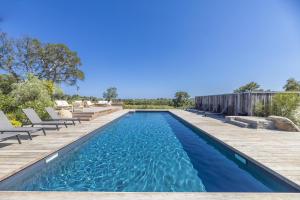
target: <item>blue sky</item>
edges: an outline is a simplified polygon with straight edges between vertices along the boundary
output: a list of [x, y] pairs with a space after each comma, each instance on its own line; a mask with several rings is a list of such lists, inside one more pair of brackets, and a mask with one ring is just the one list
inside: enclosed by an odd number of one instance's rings
[[[0, 0], [0, 29], [13, 37], [29, 36], [38, 38], [44, 42], [63, 43], [67, 45], [73, 50], [78, 52], [83, 64], [82, 69], [86, 75], [86, 80], [79, 83], [80, 89], [78, 94], [87, 95], [102, 96], [103, 91], [108, 87], [113, 86], [117, 87], [121, 98], [145, 98], [172, 97], [177, 90], [184, 90], [189, 92], [191, 96], [230, 92], [239, 86], [251, 81], [257, 81], [264, 89], [281, 90], [287, 78], [294, 77], [300, 81], [300, 4], [295, 0], [176, 0], [87, 0], [83, 1], [69, 0]], [[71, 94], [76, 93], [76, 87], [62, 86], [65, 92]]]

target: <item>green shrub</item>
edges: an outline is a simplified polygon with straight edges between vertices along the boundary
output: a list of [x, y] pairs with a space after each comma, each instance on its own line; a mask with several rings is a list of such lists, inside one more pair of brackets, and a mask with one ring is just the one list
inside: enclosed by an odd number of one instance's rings
[[189, 106], [190, 102], [190, 96], [187, 92], [183, 91], [179, 91], [175, 93], [175, 98], [173, 100], [175, 107], [185, 107]]
[[264, 117], [266, 117], [270, 115], [271, 110], [270, 106], [264, 106], [266, 105], [262, 103], [264, 102], [259, 101], [261, 102], [258, 102], [255, 104], [254, 111], [255, 116]]
[[46, 114], [45, 107], [49, 106], [53, 106], [53, 103], [49, 94], [49, 88], [44, 84], [45, 82], [32, 75], [29, 75], [27, 80], [17, 83], [14, 84], [13, 87], [14, 88], [10, 94], [11, 98], [13, 98], [15, 103], [19, 109], [18, 108], [18, 112], [16, 112], [16, 116], [17, 120], [24, 122], [25, 119], [23, 115], [21, 114], [20, 109], [25, 108], [34, 108], [41, 118], [45, 119], [48, 115]]
[[23, 123], [21, 122], [26, 122], [27, 119], [26, 118], [21, 109], [20, 107], [19, 109], [15, 110], [15, 111], [10, 113], [6, 113], [6, 114], [10, 121], [13, 125], [19, 127], [17, 126], [22, 126]]
[[1, 110], [5, 113], [13, 112], [17, 110], [18, 108], [18, 106], [17, 106], [14, 98], [8, 95], [7, 95], [0, 93], [0, 110]]
[[300, 101], [300, 99], [299, 94], [293, 93], [281, 93], [274, 95], [274, 96], [272, 100], [272, 115], [275, 115], [289, 118], [290, 119], [295, 122], [296, 121], [297, 121], [294, 116], [294, 113], [299, 105]]
[[11, 92], [13, 88], [12, 87], [13, 84], [19, 81], [18, 79], [11, 75], [7, 74], [0, 74], [0, 92], [5, 95], [7, 95]]
[[264, 117], [265, 115], [264, 104], [261, 102], [257, 102], [255, 105], [254, 112], [255, 116], [257, 116]]
[[7, 116], [10, 120], [11, 124], [16, 127], [18, 127], [22, 126], [22, 122], [17, 120], [17, 116], [13, 113], [9, 113]]
[[21, 127], [22, 126], [22, 122], [19, 121], [15, 119], [11, 119], [13, 120], [10, 120], [11, 124], [16, 127]]
[[17, 83], [13, 84], [13, 89], [11, 93], [9, 94], [15, 99], [18, 104], [23, 104], [29, 101], [33, 101], [38, 100], [42, 102], [47, 102], [51, 101], [51, 100], [47, 86], [44, 83], [44, 81], [40, 80], [36, 77], [31, 75], [29, 75], [27, 80]]
[[43, 84], [47, 90], [48, 93], [52, 100], [53, 99], [63, 99], [64, 96], [63, 91], [59, 86], [52, 81], [48, 80], [42, 80]]
[[43, 84], [47, 90], [48, 93], [51, 98], [55, 93], [56, 88], [54, 83], [53, 82], [48, 80], [44, 80], [43, 82], [42, 80]]

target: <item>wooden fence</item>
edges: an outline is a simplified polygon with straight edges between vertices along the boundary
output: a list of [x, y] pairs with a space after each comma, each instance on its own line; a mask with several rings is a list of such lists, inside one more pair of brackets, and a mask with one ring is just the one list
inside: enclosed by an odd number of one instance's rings
[[217, 95], [201, 96], [196, 96], [195, 99], [196, 109], [206, 111], [219, 113], [223, 113], [227, 115], [245, 115], [254, 116], [255, 105], [259, 102], [263, 104], [266, 109], [271, 105], [272, 98], [275, 94], [280, 92], [250, 92], [248, 93], [237, 93]]

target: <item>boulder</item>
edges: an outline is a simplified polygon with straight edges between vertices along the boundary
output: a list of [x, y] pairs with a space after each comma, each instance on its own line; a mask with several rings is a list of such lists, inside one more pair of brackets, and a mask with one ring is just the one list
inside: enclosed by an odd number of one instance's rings
[[67, 110], [61, 109], [63, 110], [59, 110], [58, 114], [63, 118], [72, 118], [72, 113], [68, 110]]
[[289, 119], [285, 117], [275, 116], [269, 116], [268, 119], [269, 120], [273, 121], [275, 128], [279, 130], [286, 131], [295, 132], [299, 132], [300, 130], [296, 124], [294, 123]]

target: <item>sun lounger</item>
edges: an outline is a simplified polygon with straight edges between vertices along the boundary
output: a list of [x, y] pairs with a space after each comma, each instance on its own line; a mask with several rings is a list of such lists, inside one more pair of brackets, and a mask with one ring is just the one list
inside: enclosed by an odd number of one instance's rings
[[1, 134], [0, 135], [0, 139], [1, 141], [14, 137], [18, 138], [17, 139], [19, 144], [21, 144], [21, 141], [19, 135], [20, 137], [19, 133], [3, 133]]
[[31, 108], [26, 108], [28, 109], [23, 109], [24, 114], [25, 114], [30, 121], [32, 125], [32, 126], [39, 125], [51, 125], [55, 126], [58, 131], [59, 129], [59, 125], [65, 125], [63, 126], [67, 127], [67, 125], [71, 125], [72, 123], [71, 124], [66, 122], [67, 121], [42, 121], [36, 112]]
[[85, 106], [87, 107], [91, 107], [95, 104], [90, 101], [85, 101]]
[[84, 106], [83, 101], [79, 100], [75, 101], [73, 103], [73, 112], [83, 112]]
[[60, 117], [52, 107], [48, 107], [46, 108], [45, 108], [47, 112], [52, 119], [56, 121], [71, 121], [75, 126], [75, 121], [78, 121], [80, 124], [81, 122], [79, 118], [64, 118]]
[[103, 101], [98, 101], [96, 105], [101, 106], [111, 106], [112, 102], [111, 101], [107, 101], [101, 100]]
[[32, 127], [14, 127], [10, 122], [4, 113], [0, 109], [0, 133], [27, 133], [30, 139], [32, 139], [31, 134], [36, 132], [41, 131], [46, 135], [44, 128]]
[[73, 110], [73, 106], [68, 103], [67, 101], [63, 100], [55, 100], [55, 104], [57, 109], [65, 109], [73, 111], [71, 110]]

